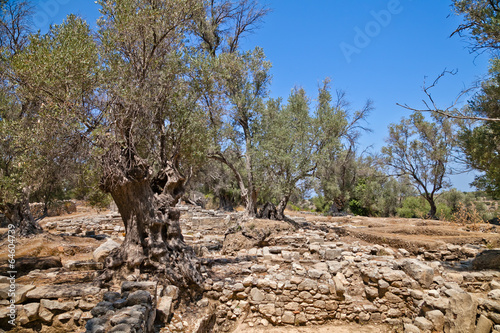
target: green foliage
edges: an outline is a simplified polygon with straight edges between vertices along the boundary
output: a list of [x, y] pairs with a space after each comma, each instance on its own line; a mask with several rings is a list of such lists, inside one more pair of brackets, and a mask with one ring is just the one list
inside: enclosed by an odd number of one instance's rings
[[[500, 119], [499, 101], [500, 95], [500, 62], [497, 51], [500, 47], [500, 12], [497, 1], [461, 0], [456, 0], [452, 3], [457, 14], [463, 15], [464, 23], [458, 27], [457, 32], [467, 34], [472, 43], [472, 50], [478, 50], [483, 49], [492, 51], [493, 56], [491, 60], [489, 77], [482, 82], [480, 89], [469, 102], [470, 113], [475, 117], [486, 119]], [[483, 172], [473, 183], [478, 189], [483, 190], [500, 199], [500, 156], [499, 152], [500, 142], [500, 121], [485, 121], [470, 127], [464, 127], [460, 136], [460, 140], [465, 152], [468, 164], [474, 168]]]
[[475, 197], [474, 193], [465, 193], [454, 188], [451, 189], [451, 190], [441, 193], [437, 199], [437, 203], [442, 203], [450, 208], [452, 212], [456, 212], [461, 204], [466, 204], [464, 205], [469, 206], [475, 201]]
[[438, 203], [437, 206], [437, 211], [436, 215], [440, 220], [449, 221], [450, 221], [453, 215], [454, 211], [451, 207], [447, 205], [442, 203]]
[[462, 33], [470, 33], [470, 38], [473, 42], [472, 49], [477, 50], [484, 48], [491, 49], [496, 49], [500, 48], [500, 27], [498, 23], [500, 18], [500, 11], [498, 5], [498, 1], [470, 0], [454, 0], [453, 5], [456, 13], [460, 15], [464, 15], [464, 20], [465, 22], [458, 27], [457, 32]]
[[30, 36], [29, 43], [18, 48], [2, 63], [2, 67], [8, 75], [2, 82], [2, 91], [0, 99], [0, 137], [2, 137], [0, 153], [0, 192], [0, 205], [18, 201], [21, 191], [33, 199], [48, 203], [57, 198], [66, 198], [72, 185], [72, 178], [86, 161], [86, 153], [93, 150], [82, 139], [82, 134], [89, 130], [92, 118], [87, 116], [93, 112], [89, 106], [89, 101], [94, 95], [97, 79], [97, 48], [90, 33], [88, 25], [80, 18], [70, 15], [62, 24], [52, 26], [46, 35], [36, 34]]
[[91, 207], [99, 209], [108, 209], [112, 201], [112, 198], [110, 194], [102, 192], [101, 190], [93, 188], [89, 194], [88, 192], [87, 200]]
[[402, 207], [397, 209], [397, 216], [405, 218], [422, 218], [426, 216], [430, 208], [429, 204], [426, 200], [421, 197], [409, 197], [404, 199], [402, 203]]
[[295, 88], [289, 96], [287, 105], [282, 105], [280, 100], [269, 100], [261, 116], [259, 130], [256, 142], [255, 161], [262, 178], [261, 188], [265, 188], [271, 201], [275, 199], [277, 201], [285, 196], [289, 198], [299, 182], [312, 175], [314, 169], [312, 145], [313, 141], [312, 134], [313, 130], [309, 112], [309, 101], [304, 90]]
[[435, 197], [438, 192], [450, 185], [446, 177], [452, 173], [452, 166], [453, 158], [458, 146], [457, 142], [456, 127], [454, 120], [445, 118], [437, 114], [432, 114], [432, 121], [427, 120], [421, 112], [416, 111], [408, 118], [403, 118], [399, 124], [393, 124], [389, 126], [389, 136], [386, 140], [387, 145], [381, 149], [386, 159], [386, 163], [395, 173], [409, 176], [414, 186], [425, 199], [431, 204], [430, 215], [436, 216]]
[[314, 135], [316, 152], [314, 156], [317, 167], [315, 174], [318, 181], [316, 192], [320, 193], [329, 200], [334, 209], [342, 211], [346, 208], [356, 185], [359, 174], [361, 170], [360, 159], [356, 153], [357, 140], [362, 132], [367, 130], [361, 124], [372, 109], [370, 100], [362, 108], [354, 112], [350, 112], [348, 102], [345, 98], [345, 93], [341, 91], [336, 92], [336, 100], [334, 100], [330, 91], [329, 81], [325, 80], [323, 84], [319, 89], [319, 95], [314, 117], [315, 131]]
[[349, 202], [349, 208], [352, 213], [356, 215], [368, 216], [369, 214], [369, 212], [367, 208], [363, 207], [363, 206], [359, 200], [355, 199], [351, 199]]
[[323, 196], [319, 195], [318, 196], [312, 197], [311, 200], [313, 204], [314, 204], [316, 208], [316, 212], [319, 212], [324, 214], [328, 212], [330, 208], [331, 204]]

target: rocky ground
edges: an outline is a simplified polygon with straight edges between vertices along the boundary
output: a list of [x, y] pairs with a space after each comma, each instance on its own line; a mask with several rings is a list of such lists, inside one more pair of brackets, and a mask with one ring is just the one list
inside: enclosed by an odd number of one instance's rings
[[[227, 213], [181, 205], [181, 223], [186, 242], [192, 245], [203, 263], [204, 297], [193, 304], [180, 304], [177, 287], [164, 288], [150, 275], [131, 275], [122, 284], [106, 288], [97, 287], [93, 283], [100, 273], [107, 254], [123, 240], [123, 226], [119, 214], [112, 212], [95, 212], [79, 207], [78, 213], [41, 220], [45, 233], [29, 240], [20, 240], [16, 247], [18, 274], [16, 278], [16, 329], [8, 325], [10, 279], [0, 277], [0, 328], [21, 332], [43, 331], [48, 332], [139, 332], [154, 328], [158, 332], [303, 332], [476, 332], [500, 332], [500, 249], [500, 228], [488, 225], [464, 226], [446, 222], [411, 219], [344, 217], [327, 217], [303, 213], [288, 213], [295, 223], [260, 220], [243, 220], [240, 213]], [[0, 254], [0, 272], [7, 272], [7, 250]], [[7, 241], [3, 238], [0, 248], [7, 249]]]

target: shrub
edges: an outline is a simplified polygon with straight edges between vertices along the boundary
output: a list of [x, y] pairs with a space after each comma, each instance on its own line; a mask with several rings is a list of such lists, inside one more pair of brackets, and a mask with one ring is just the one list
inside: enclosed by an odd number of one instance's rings
[[483, 219], [480, 213], [476, 209], [474, 205], [467, 207], [463, 204], [459, 202], [459, 207], [457, 211], [453, 215], [451, 221], [462, 224], [473, 224], [473, 229], [475, 229], [478, 227], [476, 225], [483, 222]]
[[318, 197], [313, 197], [311, 200], [315, 206], [316, 207], [316, 211], [324, 214], [328, 212], [330, 208], [331, 204], [327, 202], [325, 198], [322, 196], [316, 196]]
[[349, 208], [352, 213], [356, 215], [366, 216], [370, 215], [367, 213], [369, 213], [367, 209], [364, 207], [362, 205], [360, 201], [356, 199], [351, 199], [349, 202]]
[[436, 216], [441, 220], [445, 221], [449, 221], [451, 220], [453, 215], [453, 211], [452, 208], [445, 204], [441, 203], [439, 204], [437, 204], [437, 211]]
[[427, 201], [421, 197], [408, 197], [403, 200], [402, 207], [397, 209], [397, 216], [405, 218], [422, 218], [426, 216], [430, 209], [430, 206]]
[[90, 206], [94, 208], [99, 210], [108, 208], [112, 201], [112, 198], [110, 194], [102, 192], [102, 191], [95, 189], [97, 190], [93, 190], [89, 193], [88, 194], [87, 199], [89, 203]]

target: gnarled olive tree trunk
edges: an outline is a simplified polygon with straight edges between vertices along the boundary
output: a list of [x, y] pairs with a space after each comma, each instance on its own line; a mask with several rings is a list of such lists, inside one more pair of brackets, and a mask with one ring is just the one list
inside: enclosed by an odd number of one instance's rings
[[246, 168], [250, 170], [249, 172], [247, 169], [248, 175], [248, 179], [249, 187], [246, 186], [242, 176], [236, 167], [232, 163], [228, 161], [222, 153], [218, 152], [219, 153], [214, 153], [208, 154], [208, 157], [222, 162], [228, 166], [234, 174], [238, 182], [238, 185], [240, 189], [242, 202], [245, 204], [245, 214], [250, 217], [255, 217], [257, 214], [257, 192], [255, 187], [253, 183], [253, 175], [251, 169], [251, 163], [246, 162]]
[[281, 199], [277, 206], [269, 202], [264, 205], [259, 211], [256, 217], [266, 219], [277, 220], [282, 221], [286, 221], [287, 219], [284, 213], [286, 207], [289, 199], [289, 195], [284, 195]]
[[173, 163], [167, 163], [157, 175], [153, 176], [148, 165], [131, 151], [123, 148], [120, 154], [110, 154], [106, 157], [108, 161], [102, 181], [102, 189], [110, 193], [115, 201], [124, 223], [126, 232], [125, 240], [119, 249], [115, 250], [107, 259], [106, 266], [111, 269], [123, 269], [130, 272], [148, 272], [163, 276], [172, 283], [185, 290], [194, 293], [200, 290], [202, 279], [200, 271], [200, 264], [191, 247], [187, 246], [184, 241], [179, 223], [180, 212], [173, 207], [183, 193], [184, 179]]
[[10, 224], [16, 225], [16, 232], [17, 236], [26, 237], [38, 234], [43, 232], [43, 230], [40, 226], [37, 221], [35, 221], [31, 213], [29, 202], [29, 195], [27, 189], [23, 189], [21, 197], [17, 202], [13, 203], [8, 203], [3, 206], [4, 213]]

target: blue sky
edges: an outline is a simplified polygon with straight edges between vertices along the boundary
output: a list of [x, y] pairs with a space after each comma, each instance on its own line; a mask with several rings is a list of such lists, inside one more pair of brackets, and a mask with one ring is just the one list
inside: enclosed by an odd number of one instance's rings
[[[267, 0], [267, 4], [272, 10], [266, 17], [260, 28], [243, 40], [242, 47], [247, 50], [260, 45], [273, 65], [272, 72], [271, 96], [287, 98], [293, 86], [302, 86], [315, 99], [318, 86], [325, 77], [331, 78], [333, 87], [345, 90], [354, 110], [361, 107], [367, 99], [372, 99], [375, 108], [368, 119], [368, 126], [374, 132], [364, 134], [360, 141], [363, 150], [372, 145], [371, 152], [378, 152], [384, 144], [388, 124], [400, 121], [401, 117], [411, 114], [395, 103], [407, 104], [413, 107], [421, 107], [424, 96], [421, 88], [426, 76], [428, 82], [433, 80], [445, 69], [458, 71], [456, 75], [445, 77], [434, 91], [433, 96], [440, 106], [446, 107], [452, 103], [460, 91], [487, 73], [488, 55], [470, 54], [467, 41], [451, 34], [461, 22], [461, 18], [452, 13], [451, 0], [355, 0], [351, 1], [331, 0]], [[94, 26], [99, 15], [98, 6], [94, 1], [80, 0], [35, 0], [38, 12], [34, 22], [37, 28], [43, 31], [52, 23], [58, 24], [70, 13], [79, 14]], [[473, 174], [452, 176], [452, 184], [460, 190], [469, 190], [468, 183], [473, 180]]]

